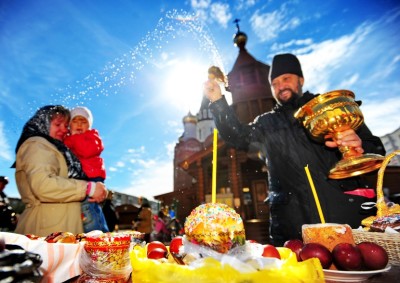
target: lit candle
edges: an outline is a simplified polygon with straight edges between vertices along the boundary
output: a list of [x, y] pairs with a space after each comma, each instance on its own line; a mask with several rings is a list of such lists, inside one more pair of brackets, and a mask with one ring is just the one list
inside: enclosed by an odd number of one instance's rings
[[212, 203], [216, 203], [216, 180], [217, 162], [217, 157], [218, 139], [218, 132], [216, 128], [214, 128], [213, 143], [213, 153], [212, 180]]
[[308, 164], [305, 168], [306, 173], [309, 181], [316, 204], [317, 208], [321, 221], [321, 223], [325, 223], [325, 221], [320, 204], [318, 196], [316, 190], [314, 186], [313, 179], [312, 181], [311, 175], [308, 166]]

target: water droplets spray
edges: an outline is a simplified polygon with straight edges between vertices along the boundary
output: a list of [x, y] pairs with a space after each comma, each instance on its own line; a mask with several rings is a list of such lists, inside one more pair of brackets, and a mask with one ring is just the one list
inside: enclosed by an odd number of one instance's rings
[[[179, 54], [189, 48], [196, 58], [203, 57], [207, 63], [222, 66], [221, 56], [207, 27], [196, 15], [183, 11], [172, 10], [167, 12], [158, 22], [153, 30], [148, 32], [145, 37], [127, 52], [121, 56], [106, 64], [101, 71], [91, 73], [82, 79], [66, 86], [65, 88], [59, 89], [51, 96], [53, 101], [50, 103], [56, 103], [66, 105], [85, 104], [95, 98], [103, 98], [122, 94], [121, 88], [139, 83], [137, 82], [138, 77], [149, 68], [150, 70], [163, 68], [164, 57], [166, 53], [173, 54], [169, 56], [176, 56], [176, 60], [179, 60]], [[178, 49], [175, 44], [182, 41]]]

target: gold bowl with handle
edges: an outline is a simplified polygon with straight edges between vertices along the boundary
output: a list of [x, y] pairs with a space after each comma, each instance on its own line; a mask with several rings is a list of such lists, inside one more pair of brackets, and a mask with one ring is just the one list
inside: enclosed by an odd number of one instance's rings
[[[362, 125], [364, 118], [358, 104], [354, 99], [355, 97], [354, 93], [348, 90], [335, 90], [315, 97], [300, 108], [293, 116], [299, 120], [309, 133], [311, 138], [319, 142], [325, 142], [325, 135], [331, 135], [334, 141], [340, 132], [350, 129], [356, 130]], [[340, 179], [363, 174], [379, 169], [384, 159], [382, 155], [368, 153], [364, 154], [358, 153], [353, 147], [339, 145], [338, 148], [342, 154], [342, 158], [330, 171], [329, 178], [334, 179]]]

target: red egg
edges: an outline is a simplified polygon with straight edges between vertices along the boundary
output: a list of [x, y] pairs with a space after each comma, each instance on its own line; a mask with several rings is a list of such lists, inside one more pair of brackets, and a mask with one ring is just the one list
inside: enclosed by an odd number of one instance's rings
[[147, 258], [152, 259], [157, 259], [166, 258], [167, 256], [167, 251], [161, 248], [153, 248], [153, 249], [147, 252]]
[[376, 270], [385, 268], [388, 263], [389, 260], [387, 251], [384, 248], [377, 244], [372, 242], [362, 242], [357, 245], [361, 253], [364, 263], [364, 265], [367, 269], [372, 270]]
[[304, 245], [303, 241], [298, 239], [291, 239], [286, 241], [283, 246], [290, 249], [291, 250], [295, 253], [298, 261], [301, 261], [300, 254], [300, 252]]
[[363, 261], [361, 253], [358, 247], [349, 243], [339, 243], [334, 247], [332, 251], [333, 261], [336, 267], [340, 270], [353, 271], [357, 271], [362, 269], [362, 265]]
[[160, 248], [166, 251], [167, 251], [167, 248], [164, 243], [163, 243], [159, 241], [153, 241], [149, 243], [148, 242], [147, 248], [147, 252], [148, 252], [155, 248]]
[[281, 259], [279, 252], [274, 245], [267, 244], [263, 246], [264, 248], [262, 255], [264, 257], [271, 257]]
[[170, 252], [172, 253], [179, 254], [179, 250], [182, 245], [183, 247], [183, 238], [181, 236], [177, 236], [173, 238], [170, 243]]
[[330, 251], [324, 246], [320, 244], [316, 243], [308, 243], [303, 246], [303, 247], [299, 254], [302, 261], [312, 258], [317, 258], [320, 260], [321, 264], [324, 269], [328, 269], [331, 266], [332, 262], [332, 255]]

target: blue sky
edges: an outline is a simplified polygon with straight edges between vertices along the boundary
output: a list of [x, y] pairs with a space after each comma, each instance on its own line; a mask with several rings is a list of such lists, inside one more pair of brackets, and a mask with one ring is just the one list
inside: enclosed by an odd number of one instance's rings
[[395, 0], [370, 1], [354, 0], [340, 1], [326, 0], [295, 1], [257, 0], [220, 1], [202, 0], [192, 1], [152, 0], [148, 1], [130, 0], [1, 0], [0, 5], [0, 174], [11, 178], [5, 193], [12, 197], [19, 197], [14, 180], [14, 171], [10, 167], [15, 158], [14, 148], [23, 126], [39, 106], [50, 104], [62, 104], [68, 107], [83, 105], [91, 109], [94, 116], [93, 127], [99, 130], [105, 145], [104, 155], [107, 171], [106, 184], [110, 189], [129, 194], [148, 197], [173, 191], [173, 149], [183, 131], [182, 117], [190, 111], [195, 114], [199, 109], [202, 93], [201, 84], [206, 78], [207, 67], [217, 65], [227, 72], [231, 69], [239, 51], [231, 42], [236, 29], [233, 19], [240, 18], [240, 29], [249, 36], [247, 50], [260, 61], [269, 65], [274, 54], [285, 52], [295, 53], [302, 63], [306, 90], [316, 93], [342, 88], [352, 90], [363, 103], [361, 107], [368, 125], [375, 135], [382, 136], [392, 132], [400, 126], [400, 35], [400, 4]]

